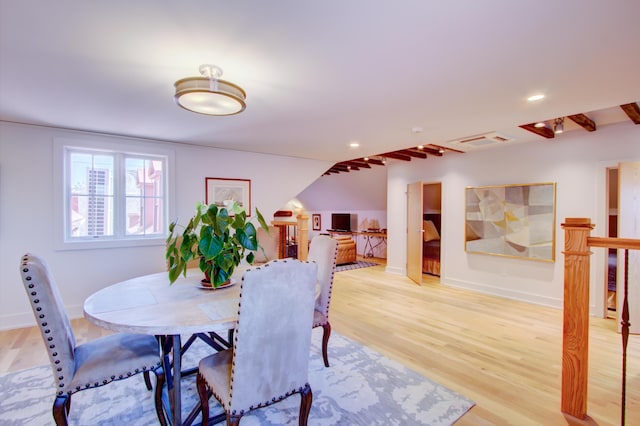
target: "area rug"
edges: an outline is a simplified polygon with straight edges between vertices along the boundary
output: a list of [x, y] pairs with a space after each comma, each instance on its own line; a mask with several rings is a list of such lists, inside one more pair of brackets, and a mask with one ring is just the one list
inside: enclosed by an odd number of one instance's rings
[[[314, 395], [309, 421], [309, 425], [451, 425], [474, 405], [472, 401], [379, 354], [335, 332], [331, 336], [329, 347], [330, 368], [324, 368], [321, 353], [321, 340], [322, 330], [314, 329], [310, 365], [310, 384]], [[104, 387], [82, 391], [73, 396], [69, 419], [71, 425], [150, 425], [157, 424], [152, 396], [145, 388], [141, 374], [129, 379], [112, 383]], [[51, 413], [54, 390], [49, 366], [41, 366], [0, 376], [0, 425], [54, 425]], [[277, 404], [254, 411], [244, 416], [241, 422], [243, 426], [298, 424], [299, 395], [294, 395]], [[183, 381], [183, 419], [197, 401], [194, 379], [192, 375]], [[185, 367], [194, 364], [209, 351], [203, 344], [189, 349], [185, 356]], [[210, 402], [212, 413], [218, 408], [213, 397]]]
[[378, 265], [378, 263], [372, 262], [362, 261], [358, 261], [355, 263], [340, 265], [336, 266], [336, 272], [364, 268]]

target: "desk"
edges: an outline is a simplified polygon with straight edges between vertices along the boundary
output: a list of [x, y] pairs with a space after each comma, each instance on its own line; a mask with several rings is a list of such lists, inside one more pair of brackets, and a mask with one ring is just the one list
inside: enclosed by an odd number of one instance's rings
[[[356, 232], [355, 234], [359, 236], [363, 236], [365, 239], [365, 245], [363, 251], [363, 257], [374, 257], [374, 249], [378, 247], [382, 244], [386, 244], [387, 233], [377, 232]], [[378, 241], [372, 242], [372, 238]]]
[[[180, 381], [182, 376], [181, 365], [181, 334], [216, 333], [226, 333], [229, 329], [233, 329], [236, 321], [240, 287], [239, 283], [225, 289], [207, 290], [198, 287], [203, 273], [198, 269], [188, 270], [186, 278], [181, 276], [174, 284], [170, 286], [167, 272], [138, 277], [112, 285], [93, 294], [84, 302], [84, 316], [91, 322], [104, 328], [118, 332], [126, 332], [162, 336], [166, 341], [163, 350], [172, 421], [174, 425], [182, 425], [181, 410], [181, 396]], [[234, 273], [234, 280], [239, 281], [246, 268], [238, 267]], [[173, 359], [173, 369], [168, 368], [168, 351], [172, 351]]]
[[[327, 230], [328, 233], [333, 237], [337, 235], [342, 235], [355, 236], [356, 248], [357, 253], [357, 236], [363, 236], [365, 241], [365, 245], [362, 254], [365, 257], [374, 257], [374, 249], [378, 247], [382, 244], [386, 245], [387, 233], [385, 232], [361, 231], [341, 231]], [[372, 239], [372, 238], [378, 241], [373, 242]]]

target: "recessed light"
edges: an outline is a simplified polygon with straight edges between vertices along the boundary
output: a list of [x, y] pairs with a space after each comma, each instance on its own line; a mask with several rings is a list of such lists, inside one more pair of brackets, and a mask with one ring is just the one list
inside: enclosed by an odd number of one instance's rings
[[534, 127], [537, 128], [541, 128], [546, 126], [547, 125], [543, 122], [538, 122], [534, 124]]
[[358, 148], [360, 145], [360, 143], [355, 141], [351, 142], [350, 142], [349, 146], [352, 148]]
[[530, 102], [533, 102], [541, 100], [545, 98], [545, 95], [543, 94], [537, 94], [535, 95], [530, 96], [526, 99]]
[[422, 145], [418, 145], [417, 148], [419, 150], [423, 150], [424, 146]]

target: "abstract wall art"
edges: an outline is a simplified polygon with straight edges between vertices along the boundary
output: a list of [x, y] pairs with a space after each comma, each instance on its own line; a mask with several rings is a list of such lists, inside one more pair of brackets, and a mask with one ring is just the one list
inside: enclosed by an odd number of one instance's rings
[[535, 183], [533, 184], [524, 184], [470, 187], [466, 187], [465, 208], [465, 251], [469, 253], [479, 253], [553, 262], [555, 258], [555, 203], [556, 183]]

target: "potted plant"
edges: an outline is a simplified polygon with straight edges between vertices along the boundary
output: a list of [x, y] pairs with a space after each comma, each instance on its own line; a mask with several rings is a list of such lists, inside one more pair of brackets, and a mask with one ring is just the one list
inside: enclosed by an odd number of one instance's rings
[[[169, 227], [169, 235], [167, 239], [166, 258], [168, 262], [170, 284], [174, 283], [181, 274], [186, 276], [189, 261], [199, 258], [199, 269], [205, 273], [204, 285], [209, 280], [211, 287], [216, 288], [229, 281], [233, 272], [243, 259], [252, 265], [254, 258], [254, 253], [259, 247], [255, 227], [247, 218], [246, 211], [235, 202], [224, 207], [220, 207], [214, 204], [206, 205], [198, 202], [196, 206], [196, 212], [180, 234], [177, 229], [177, 220], [171, 223]], [[256, 208], [256, 215], [260, 226], [268, 232], [268, 228], [261, 213]]]

